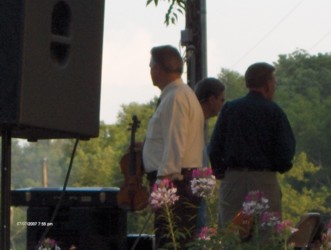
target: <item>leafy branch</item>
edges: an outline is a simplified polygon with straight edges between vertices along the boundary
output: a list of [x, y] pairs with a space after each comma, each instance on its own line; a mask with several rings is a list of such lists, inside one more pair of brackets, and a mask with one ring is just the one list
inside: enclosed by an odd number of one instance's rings
[[[169, 7], [165, 15], [165, 19], [164, 23], [168, 26], [171, 22], [171, 24], [175, 24], [177, 22], [178, 18], [178, 13], [183, 15], [185, 13], [186, 3], [187, 0], [162, 0], [164, 1], [168, 1], [168, 3], [170, 3]], [[154, 2], [155, 6], [158, 6], [159, 2], [159, 0], [147, 0], [146, 5], [147, 6]]]

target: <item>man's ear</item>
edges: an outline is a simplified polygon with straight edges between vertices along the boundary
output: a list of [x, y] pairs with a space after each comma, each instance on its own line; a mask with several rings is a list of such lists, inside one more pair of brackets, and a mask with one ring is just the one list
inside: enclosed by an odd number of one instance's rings
[[214, 95], [210, 95], [207, 99], [206, 102], [208, 103], [212, 103], [216, 101], [216, 97]]
[[264, 85], [262, 89], [263, 89], [264, 96], [269, 99], [272, 99], [273, 95], [273, 91], [272, 82], [271, 80], [269, 81], [268, 82], [268, 83]]
[[263, 88], [264, 86], [264, 91], [267, 93], [269, 93], [271, 89], [271, 81], [268, 81], [267, 84], [264, 85]]

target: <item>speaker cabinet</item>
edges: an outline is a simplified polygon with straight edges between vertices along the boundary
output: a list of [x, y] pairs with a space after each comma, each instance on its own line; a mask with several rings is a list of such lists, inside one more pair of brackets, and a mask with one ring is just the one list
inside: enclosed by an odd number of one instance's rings
[[141, 235], [137, 234], [129, 234], [127, 237], [127, 249], [144, 250], [152, 250], [156, 249], [155, 246], [155, 236], [153, 235], [149, 235], [145, 234]]
[[101, 78], [104, 0], [0, 0], [0, 125], [2, 129], [11, 129], [13, 137], [24, 138], [31, 140], [57, 138], [86, 138], [97, 137], [99, 133], [99, 121]]
[[115, 208], [79, 207], [63, 208], [59, 210], [55, 219], [51, 224], [50, 219], [54, 210], [54, 207], [29, 207], [27, 210], [27, 221], [36, 226], [27, 226], [27, 244], [26, 249], [35, 249], [41, 237], [46, 229], [50, 229], [46, 237], [56, 240], [61, 249], [69, 249], [74, 246], [80, 250], [127, 250], [126, 221], [126, 211]]

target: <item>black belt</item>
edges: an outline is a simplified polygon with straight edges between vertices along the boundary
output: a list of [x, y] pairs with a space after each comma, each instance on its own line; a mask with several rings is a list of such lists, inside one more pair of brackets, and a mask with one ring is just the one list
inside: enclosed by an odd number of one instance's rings
[[151, 171], [153, 172], [146, 173], [147, 179], [149, 182], [155, 182], [155, 181], [157, 177], [157, 171]]
[[[192, 171], [198, 169], [196, 168], [182, 168], [181, 170], [181, 174], [185, 176], [192, 175]], [[146, 173], [147, 177], [148, 180], [151, 181], [155, 181], [157, 177], [157, 171], [151, 171], [153, 172]]]
[[228, 169], [226, 170], [231, 171], [235, 171], [250, 172], [273, 172], [269, 169], [263, 168], [257, 168], [241, 167], [228, 167]]
[[181, 170], [181, 174], [186, 175], [191, 174], [193, 171], [194, 170], [198, 169], [196, 168], [182, 168]]

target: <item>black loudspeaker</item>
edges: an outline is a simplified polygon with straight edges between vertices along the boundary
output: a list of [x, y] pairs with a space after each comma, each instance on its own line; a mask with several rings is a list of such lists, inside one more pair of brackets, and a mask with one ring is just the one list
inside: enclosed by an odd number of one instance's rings
[[102, 49], [104, 9], [104, 0], [0, 0], [0, 125], [2, 129], [11, 129], [13, 137], [24, 138], [31, 140], [57, 138], [86, 138], [97, 137], [99, 133], [99, 122], [101, 79]]
[[156, 249], [155, 246], [155, 237], [154, 235], [150, 235], [142, 234], [144, 235], [134, 234], [129, 234], [127, 237], [127, 250], [132, 250], [130, 249], [139, 250], [152, 250]]
[[58, 212], [54, 222], [49, 222], [55, 207], [29, 207], [27, 210], [27, 221], [29, 224], [27, 227], [27, 242], [26, 249], [35, 249], [41, 237], [46, 229], [49, 229], [47, 237], [56, 241], [61, 249], [69, 249], [74, 246], [80, 250], [127, 250], [126, 227], [126, 212], [117, 208], [106, 207], [102, 208], [92, 207], [62, 207]]

